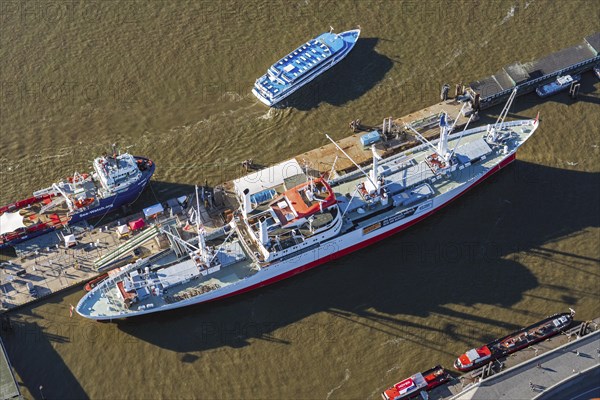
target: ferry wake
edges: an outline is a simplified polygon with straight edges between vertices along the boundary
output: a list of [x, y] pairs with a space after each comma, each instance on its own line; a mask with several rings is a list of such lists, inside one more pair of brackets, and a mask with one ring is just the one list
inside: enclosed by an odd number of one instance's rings
[[422, 144], [405, 152], [381, 159], [374, 146], [372, 164], [366, 170], [357, 165], [355, 170], [344, 175], [325, 177], [312, 175], [295, 161], [298, 173], [292, 176], [286, 174], [292, 162], [285, 164], [271, 180], [271, 186], [264, 188], [264, 182], [252, 185], [253, 179], [238, 179], [233, 182], [237, 210], [230, 222], [208, 233], [195, 218], [197, 236], [187, 241], [165, 230], [175, 244], [186, 249], [179, 258], [174, 251], [128, 265], [96, 286], [80, 300], [75, 310], [84, 317], [99, 320], [117, 319], [164, 311], [232, 296], [268, 285], [369, 245], [404, 229], [424, 219], [512, 162], [518, 150], [538, 128], [538, 119], [504, 122], [513, 95], [495, 124], [469, 129], [467, 124], [462, 132], [454, 132], [443, 113], [440, 119], [440, 139], [430, 142], [409, 126]]

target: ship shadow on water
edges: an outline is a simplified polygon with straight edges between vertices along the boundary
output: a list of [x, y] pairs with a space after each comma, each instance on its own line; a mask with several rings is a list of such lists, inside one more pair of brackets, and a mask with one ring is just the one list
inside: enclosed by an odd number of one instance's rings
[[357, 99], [370, 90], [385, 77], [386, 73], [392, 68], [394, 61], [374, 50], [379, 40], [378, 38], [360, 38], [348, 56], [333, 67], [279, 103], [275, 108], [295, 108], [302, 111], [306, 111], [317, 108], [322, 103], [328, 103], [334, 106], [340, 106]]
[[[529, 295], [528, 291], [545, 286], [518, 258], [542, 254], [550, 260], [556, 256], [569, 262], [563, 266], [574, 274], [586, 273], [584, 268], [578, 272], [578, 266], [589, 266], [600, 261], [568, 253], [557, 255], [543, 248], [546, 243], [578, 233], [588, 228], [599, 226], [600, 174], [560, 169], [518, 161], [430, 218], [405, 231], [374, 245], [295, 277], [256, 291], [221, 301], [115, 322], [120, 330], [136, 338], [179, 353], [187, 360], [196, 360], [189, 353], [223, 347], [244, 347], [257, 340], [292, 345], [305, 335], [311, 335], [302, 319], [324, 312], [397, 338], [450, 355], [443, 343], [428, 343], [421, 339], [429, 333], [442, 333], [450, 340], [462, 343], [482, 342], [520, 327], [517, 323], [471, 312], [460, 312], [448, 305], [471, 307], [480, 304], [509, 309]], [[542, 300], [552, 301], [557, 312], [564, 311], [582, 295], [564, 286], [555, 298]], [[542, 316], [535, 310], [512, 310], [528, 320], [535, 320]], [[323, 337], [337, 338], [331, 327], [322, 326]], [[435, 323], [425, 325], [413, 321], [419, 318], [434, 318]], [[494, 332], [481, 332], [481, 324], [491, 326]]]

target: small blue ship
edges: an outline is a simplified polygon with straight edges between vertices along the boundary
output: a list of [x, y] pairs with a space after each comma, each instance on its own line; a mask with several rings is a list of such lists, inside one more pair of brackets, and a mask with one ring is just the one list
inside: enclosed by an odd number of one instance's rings
[[560, 77], [559, 77], [554, 81], [545, 85], [541, 86], [536, 89], [538, 96], [543, 98], [552, 95], [569, 88], [572, 83], [577, 83], [580, 79], [580, 75], [565, 75]]
[[118, 154], [115, 147], [112, 156], [105, 155], [94, 160], [92, 173], [77, 173], [47, 188], [34, 192], [32, 197], [4, 206], [0, 207], [0, 249], [25, 241], [68, 225], [106, 214], [124, 205], [131, 204], [137, 199], [148, 183], [155, 170], [155, 165], [150, 159], [129, 154]]
[[267, 73], [256, 80], [252, 93], [264, 104], [271, 106], [279, 102], [339, 62], [352, 50], [360, 35], [360, 28], [336, 34], [331, 31], [324, 33], [302, 45], [275, 63], [268, 69]]

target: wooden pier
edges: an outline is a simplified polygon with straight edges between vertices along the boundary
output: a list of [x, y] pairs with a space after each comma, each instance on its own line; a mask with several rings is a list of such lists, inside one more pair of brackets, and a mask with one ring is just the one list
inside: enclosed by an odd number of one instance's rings
[[[463, 127], [469, 118], [459, 113], [464, 104], [453, 99], [449, 99], [396, 119], [392, 118], [392, 135], [389, 139], [384, 132], [383, 124], [372, 128], [381, 132], [382, 139], [375, 144], [378, 154], [384, 158], [420, 144], [411, 132], [404, 126], [411, 125], [428, 140], [432, 140], [440, 136], [438, 124], [441, 113], [445, 113], [452, 119], [457, 118], [456, 129]], [[335, 145], [329, 143], [323, 146], [294, 157], [300, 165], [309, 164], [310, 168], [322, 174], [327, 174], [334, 170], [340, 175], [356, 168], [352, 162], [342, 154]], [[362, 166], [368, 164], [372, 161], [372, 154], [370, 146], [363, 146], [360, 141], [360, 137], [369, 131], [363, 128], [363, 132], [355, 133], [336, 142], [357, 164]]]
[[[17, 258], [0, 263], [0, 314], [46, 298], [51, 295], [75, 286], [79, 286], [103, 274], [108, 270], [124, 265], [141, 257], [149, 257], [162, 251], [169, 245], [163, 234], [151, 234], [161, 227], [170, 226], [172, 230], [177, 228], [184, 241], [196, 235], [194, 226], [185, 227], [188, 218], [182, 213], [172, 216], [165, 214], [146, 221], [147, 225], [143, 230], [129, 233], [128, 237], [120, 237], [116, 231], [117, 226], [140, 218], [142, 213], [137, 213], [94, 228], [80, 225], [70, 228], [78, 243], [72, 247], [66, 247], [60, 236], [60, 232], [55, 231], [18, 245]], [[222, 207], [210, 206], [208, 210], [201, 204], [201, 218], [206, 229], [211, 230], [213, 216], [221, 221]]]

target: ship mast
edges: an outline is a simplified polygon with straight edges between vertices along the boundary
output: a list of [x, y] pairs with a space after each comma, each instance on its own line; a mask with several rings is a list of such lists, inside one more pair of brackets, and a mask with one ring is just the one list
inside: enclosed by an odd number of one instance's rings
[[435, 153], [443, 159], [444, 155], [439, 152], [439, 149], [423, 136], [416, 130], [410, 125], [406, 125], [405, 127], [409, 129], [413, 132], [415, 136], [421, 143], [426, 145], [430, 147]]
[[498, 131], [501, 130], [508, 112], [517, 93], [517, 88], [515, 87], [512, 92], [508, 100], [500, 114], [496, 122], [493, 126], [488, 125], [487, 130], [487, 141], [490, 143], [496, 143], [498, 140]]
[[494, 125], [494, 128], [499, 129], [501, 129], [505, 119], [517, 93], [517, 88], [515, 87], [511, 93], [511, 94], [508, 100]]
[[204, 227], [201, 232], [200, 219], [200, 207], [198, 190], [198, 186], [196, 184], [195, 188], [196, 196], [196, 226], [198, 238], [198, 246], [201, 253], [200, 255], [203, 261], [208, 264], [209, 260], [207, 253], [205, 238], [203, 233]]
[[371, 177], [343, 150], [330, 136], [326, 134], [325, 136], [333, 143], [335, 147], [343, 153], [360, 171], [369, 181], [373, 186], [373, 187], [377, 187], [373, 179], [372, 181]]

